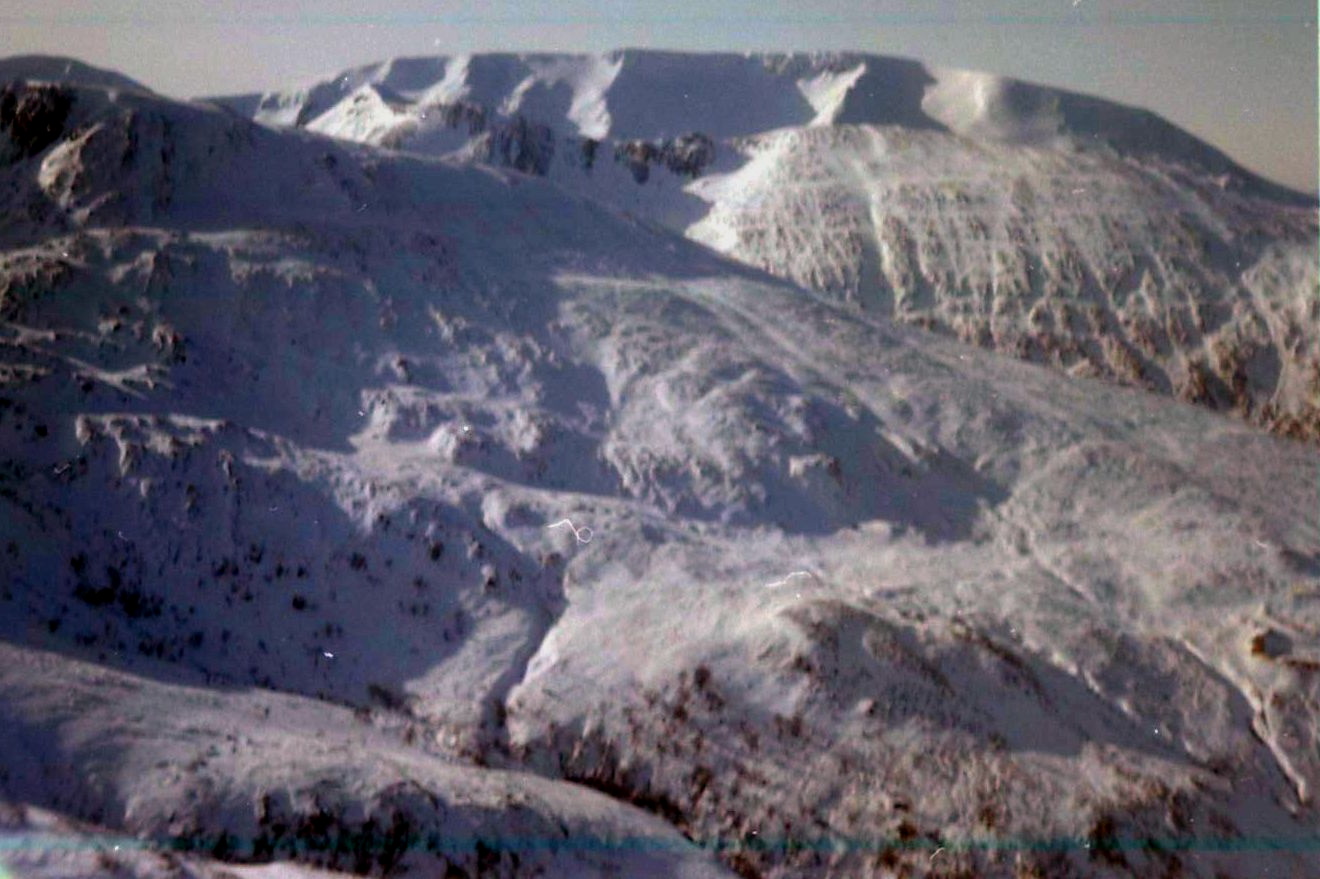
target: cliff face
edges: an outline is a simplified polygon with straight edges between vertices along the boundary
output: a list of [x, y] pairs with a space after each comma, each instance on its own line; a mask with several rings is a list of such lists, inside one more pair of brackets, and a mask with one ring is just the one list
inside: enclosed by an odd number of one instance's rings
[[[1311, 313], [1317, 294], [1315, 205], [1238, 168], [1227, 156], [1152, 114], [1094, 98], [978, 73], [933, 69], [911, 61], [850, 54], [701, 56], [626, 51], [603, 56], [483, 56], [400, 61], [360, 68], [308, 91], [261, 98], [260, 107], [298, 107], [298, 123], [334, 136], [424, 153], [459, 153], [537, 173], [618, 209], [650, 219], [728, 255], [847, 304], [1023, 359], [1139, 387], [1236, 414], [1283, 436], [1320, 439], [1320, 337]], [[393, 88], [387, 124], [374, 109], [371, 124], [349, 122], [342, 112], [352, 89]], [[471, 128], [474, 113], [491, 133], [438, 137], [436, 127]], [[258, 110], [254, 118], [286, 122], [287, 111]], [[613, 154], [616, 168], [601, 168], [596, 156]]]

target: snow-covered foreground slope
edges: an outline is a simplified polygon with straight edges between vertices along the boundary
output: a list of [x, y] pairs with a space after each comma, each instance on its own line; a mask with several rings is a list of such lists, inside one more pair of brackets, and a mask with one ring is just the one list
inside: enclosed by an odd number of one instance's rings
[[[173, 854], [204, 851], [215, 858], [308, 860], [359, 873], [432, 872], [441, 864], [450, 872], [572, 875], [649, 874], [707, 876], [727, 875], [661, 819], [576, 785], [442, 760], [344, 707], [262, 691], [225, 691], [158, 683], [89, 664], [3, 645], [0, 649], [7, 736], [7, 788], [36, 792], [49, 806], [93, 815], [137, 836], [137, 845], [122, 839], [118, 851]], [[99, 854], [101, 870], [109, 870], [115, 859], [114, 842]], [[504, 851], [486, 844], [504, 838]]]
[[489, 55], [401, 59], [366, 66], [298, 91], [218, 99], [242, 114], [273, 125], [298, 125], [342, 138], [423, 153], [464, 155], [549, 175], [563, 185], [681, 232], [727, 255], [874, 313], [1067, 371], [1145, 388], [1236, 413], [1285, 436], [1320, 438], [1320, 281], [1316, 274], [1316, 204], [1256, 179], [1219, 152], [1152, 114], [1085, 96], [969, 71], [932, 69], [913, 61], [862, 55], [686, 55], [629, 50], [598, 56]]
[[20, 805], [0, 804], [0, 875], [37, 879], [101, 879], [109, 875], [126, 879], [241, 879], [345, 879], [349, 874], [331, 872], [289, 861], [252, 865], [237, 865], [208, 858], [203, 855], [168, 850], [132, 836], [103, 832], [94, 826], [72, 820], [48, 810]]
[[1320, 531], [1316, 452], [1176, 401], [1060, 375], [848, 309], [524, 175], [356, 147], [130, 91], [18, 87], [26, 127], [10, 130], [0, 186], [0, 587], [0, 797], [14, 805], [7, 836], [46, 810], [155, 847], [124, 869], [152, 876], [157, 856], [293, 860], [318, 868], [425, 875], [713, 875], [1244, 876], [1304, 874], [1317, 846]]

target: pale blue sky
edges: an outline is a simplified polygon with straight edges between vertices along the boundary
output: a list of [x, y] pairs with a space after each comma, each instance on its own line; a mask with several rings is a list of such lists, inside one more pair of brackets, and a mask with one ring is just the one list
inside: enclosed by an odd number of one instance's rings
[[742, 0], [628, 0], [624, 2], [497, 0], [458, 2], [308, 0], [0, 0], [0, 56], [36, 52], [68, 55], [118, 70], [168, 95], [184, 97], [280, 87], [393, 55], [441, 54], [485, 50], [600, 51], [624, 47], [718, 50], [850, 49], [901, 55], [939, 64], [991, 71], [1074, 89], [1152, 109], [1223, 149], [1254, 171], [1305, 191], [1317, 191], [1317, 37], [1315, 0], [1161, 0], [1102, 2], [1098, 0], [986, 0], [980, 3], [800, 0], [791, 3]]

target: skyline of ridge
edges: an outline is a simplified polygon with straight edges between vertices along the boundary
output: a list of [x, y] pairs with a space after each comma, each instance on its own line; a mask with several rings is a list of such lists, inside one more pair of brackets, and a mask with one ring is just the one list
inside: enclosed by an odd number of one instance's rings
[[256, 11], [240, 3], [142, 2], [127, 10], [116, 0], [58, 1], [30, 11], [0, 15], [0, 56], [40, 52], [66, 54], [124, 73], [171, 97], [274, 90], [388, 57], [497, 50], [598, 52], [624, 46], [681, 51], [856, 51], [919, 59], [931, 65], [988, 72], [1144, 107], [1220, 148], [1249, 170], [1308, 193], [1317, 192], [1316, 9], [1293, 0], [1268, 0], [1244, 9], [1226, 0], [1153, 0], [1139, 9], [1101, 9], [1088, 0], [1052, 3], [997, 0], [970, 12], [954, 3], [932, 3], [915, 12], [897, 0], [875, 0], [863, 11], [817, 0], [791, 7], [726, 0], [656, 11], [634, 0], [601, 6], [574, 0], [548, 8], [529, 8], [503, 0], [483, 5], [392, 0], [365, 13], [349, 0], [330, 0], [311, 11], [289, 0], [276, 0]]

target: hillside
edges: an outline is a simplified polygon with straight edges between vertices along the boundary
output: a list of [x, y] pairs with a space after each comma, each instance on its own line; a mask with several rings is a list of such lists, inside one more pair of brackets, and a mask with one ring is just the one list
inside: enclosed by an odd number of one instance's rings
[[0, 792], [9, 828], [55, 813], [65, 833], [130, 834], [159, 853], [177, 845], [221, 862], [287, 861], [359, 874], [855, 876], [859, 874], [1242, 877], [1303, 871], [1316, 835], [1320, 558], [1315, 451], [1173, 400], [1052, 372], [847, 308], [526, 174], [352, 145], [130, 90], [22, 84], [9, 90], [26, 123], [9, 130], [0, 191], [0, 546], [8, 573], [0, 603]]
[[930, 68], [908, 60], [854, 54], [694, 55], [628, 50], [599, 56], [491, 55], [398, 59], [358, 68], [300, 90], [216, 99], [246, 116], [273, 125], [297, 125], [340, 138], [428, 154], [460, 155], [550, 176], [563, 186], [672, 229], [720, 252], [863, 310], [1078, 375], [1095, 376], [1235, 413], [1286, 437], [1320, 439], [1320, 281], [1316, 273], [1317, 216], [1314, 201], [1256, 178], [1218, 151], [1151, 113], [1091, 97], [981, 73]]

